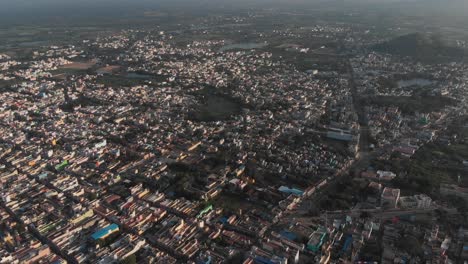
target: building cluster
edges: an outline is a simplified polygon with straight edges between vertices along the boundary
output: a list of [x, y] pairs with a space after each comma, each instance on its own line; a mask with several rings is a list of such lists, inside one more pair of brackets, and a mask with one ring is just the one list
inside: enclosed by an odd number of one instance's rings
[[365, 106], [366, 120], [372, 137], [378, 146], [384, 147], [390, 153], [395, 152], [410, 158], [422, 145], [433, 140], [441, 131], [445, 130], [453, 119], [467, 113], [464, 104], [467, 100], [466, 93], [467, 87], [465, 81], [468, 77], [465, 73], [465, 65], [461, 63], [439, 64], [424, 64], [407, 59], [398, 59], [389, 55], [372, 53], [365, 55], [360, 55], [352, 59], [353, 68], [356, 74], [359, 92], [367, 95], [363, 101], [369, 104]]
[[48, 245], [43, 243], [28, 232], [28, 227], [25, 225], [20, 223], [11, 217], [12, 216], [2, 208], [0, 210], [1, 224], [2, 222], [1, 231], [1, 240], [0, 263], [10, 263], [14, 264], [25, 263], [54, 263], [56, 264], [63, 263], [67, 262], [59, 256], [53, 253]]
[[[17, 60], [5, 55], [0, 57], [0, 78], [9, 85], [0, 95], [0, 167], [2, 227], [5, 249], [2, 255], [2, 262], [34, 263], [39, 262], [61, 263], [118, 263], [122, 261], [148, 261], [152, 263], [221, 263], [240, 255], [245, 262], [271, 261], [275, 263], [297, 263], [305, 250], [305, 243], [292, 241], [269, 229], [285, 214], [295, 209], [305, 197], [311, 196], [326, 184], [328, 178], [351, 161], [357, 146], [357, 117], [354, 112], [347, 78], [321, 78], [300, 70], [266, 51], [220, 50], [225, 40], [196, 40], [182, 46], [175, 41], [179, 33], [128, 31], [83, 42], [75, 45], [44, 47], [33, 52], [30, 60]], [[355, 147], [351, 152], [337, 151], [326, 144], [324, 129], [330, 130], [328, 136]], [[322, 128], [316, 124], [328, 113], [331, 117]], [[322, 30], [314, 30], [310, 34], [327, 34]], [[217, 114], [226, 111], [230, 112], [220, 118]]]
[[[415, 215], [425, 215], [436, 207], [427, 194], [407, 195], [391, 183], [400, 177], [390, 169], [357, 171], [354, 183], [365, 191], [352, 194], [353, 210], [328, 211], [318, 217], [308, 217], [307, 199], [321, 200], [355, 160], [369, 158], [375, 153], [362, 153], [362, 132], [368, 130], [372, 141], [383, 158], [396, 153], [409, 158], [423, 145], [434, 140], [452, 140], [437, 136], [453, 117], [465, 114], [468, 77], [466, 66], [458, 63], [447, 65], [425, 65], [415, 62], [397, 61], [386, 55], [373, 53], [353, 56], [349, 71], [342, 56], [325, 66], [309, 63], [310, 70], [290, 61], [305, 56], [327, 57], [335, 50], [326, 46], [311, 47], [292, 43], [272, 47], [268, 40], [287, 37], [302, 43], [314, 38], [330, 43], [339, 39], [348, 44], [359, 41], [360, 36], [352, 37], [351, 28], [343, 25], [319, 25], [294, 29], [276, 29], [266, 32], [251, 31], [258, 43], [237, 44], [215, 37], [227, 29], [208, 21], [169, 32], [158, 30], [126, 30], [71, 45], [43, 47], [33, 52], [29, 61], [0, 53], [0, 211], [1, 263], [227, 263], [259, 264], [374, 262], [383, 263], [416, 263], [447, 260], [452, 256], [462, 259], [468, 256], [466, 232], [461, 228], [457, 234], [435, 225], [423, 228], [414, 223]], [[414, 97], [423, 88], [425, 96], [440, 96], [458, 100], [458, 104], [431, 111], [410, 111], [397, 100]], [[359, 114], [355, 100], [364, 93], [391, 103], [365, 105]], [[441, 195], [453, 195], [466, 199], [468, 191], [456, 185], [440, 185]], [[411, 251], [409, 241], [420, 243], [424, 252]], [[246, 17], [235, 17], [230, 23], [246, 23]], [[416, 71], [431, 77], [407, 78]]]
[[381, 261], [380, 263], [456, 263], [456, 261], [466, 261], [467, 257], [467, 234], [466, 230], [462, 228], [452, 231], [437, 224], [419, 225], [406, 219], [399, 219], [391, 221], [387, 221], [383, 226], [382, 242], [383, 250]]
[[362, 182], [368, 186], [365, 189], [366, 193], [365, 202], [364, 202], [356, 207], [374, 208], [395, 209], [395, 208], [408, 209], [420, 209], [424, 210], [433, 208], [432, 205], [432, 200], [427, 194], [418, 194], [411, 196], [401, 196], [401, 190], [396, 188], [392, 188], [392, 182], [397, 176], [396, 174], [390, 171], [380, 171], [375, 172], [373, 169], [369, 169], [360, 173]]

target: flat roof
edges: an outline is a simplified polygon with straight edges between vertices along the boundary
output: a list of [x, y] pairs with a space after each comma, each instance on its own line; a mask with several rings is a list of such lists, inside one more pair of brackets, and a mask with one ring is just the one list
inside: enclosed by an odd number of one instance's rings
[[104, 237], [113, 232], [118, 230], [119, 228], [117, 224], [111, 224], [106, 227], [103, 228], [92, 234], [92, 238], [95, 240], [97, 240]]

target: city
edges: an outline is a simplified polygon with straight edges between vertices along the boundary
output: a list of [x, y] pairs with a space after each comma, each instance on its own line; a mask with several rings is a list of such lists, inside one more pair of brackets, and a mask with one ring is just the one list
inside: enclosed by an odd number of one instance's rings
[[[85, 26], [48, 28], [44, 26], [4, 27], [0, 31], [0, 167], [1, 263], [279, 263], [468, 263], [468, 64], [465, 57], [468, 28], [447, 45], [440, 43], [440, 36], [421, 32], [418, 24], [391, 21], [383, 33], [366, 20], [357, 21], [351, 16], [339, 19], [321, 10], [309, 11], [259, 8], [240, 11], [172, 18], [146, 11], [144, 24], [106, 25], [87, 30]], [[402, 46], [408, 47], [409, 53], [401, 51]]]

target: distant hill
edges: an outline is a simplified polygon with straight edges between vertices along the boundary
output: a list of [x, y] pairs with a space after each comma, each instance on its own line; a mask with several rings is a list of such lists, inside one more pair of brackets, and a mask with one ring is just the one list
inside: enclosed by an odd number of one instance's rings
[[429, 62], [456, 61], [464, 59], [466, 51], [460, 48], [446, 45], [439, 35], [427, 35], [419, 33], [411, 33], [413, 34], [404, 35], [382, 43], [375, 45], [372, 47], [375, 51], [387, 53], [395, 55], [412, 57], [418, 60]]

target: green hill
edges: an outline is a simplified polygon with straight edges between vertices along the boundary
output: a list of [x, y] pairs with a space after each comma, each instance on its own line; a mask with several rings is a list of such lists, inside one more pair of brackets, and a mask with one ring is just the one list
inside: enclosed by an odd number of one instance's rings
[[413, 34], [404, 35], [382, 43], [372, 46], [373, 50], [400, 56], [411, 57], [418, 60], [426, 62], [433, 62], [456, 61], [463, 60], [466, 54], [465, 50], [457, 47], [451, 47], [444, 43], [440, 36], [436, 35], [427, 35], [419, 33], [411, 33]]

